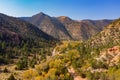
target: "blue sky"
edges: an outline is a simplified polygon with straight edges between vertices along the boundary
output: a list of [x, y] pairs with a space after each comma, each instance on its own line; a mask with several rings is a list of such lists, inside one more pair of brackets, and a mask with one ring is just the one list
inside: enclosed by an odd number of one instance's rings
[[120, 17], [120, 0], [0, 0], [0, 13], [3, 13], [8, 15], [17, 17], [26, 16], [31, 16], [40, 12], [42, 12], [51, 16], [56, 16], [54, 17], [61, 16], [68, 16], [73, 19], [79, 20], [84, 19], [95, 19], [93, 20], [100, 19], [115, 19]]

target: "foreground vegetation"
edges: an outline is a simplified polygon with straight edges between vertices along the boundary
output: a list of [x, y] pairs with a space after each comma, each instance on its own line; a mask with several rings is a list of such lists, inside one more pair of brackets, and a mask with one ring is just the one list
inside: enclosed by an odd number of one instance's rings
[[[34, 55], [33, 54], [27, 55], [24, 56], [17, 60], [15, 69], [20, 70], [25, 70], [21, 72], [23, 73], [18, 73], [18, 75], [14, 75], [15, 77], [17, 76], [21, 76], [20, 79], [25, 80], [59, 80], [57, 79], [64, 80], [73, 80], [75, 77], [69, 71], [70, 68], [72, 68], [75, 70], [75, 74], [76, 74], [82, 77], [81, 78], [89, 80], [99, 80], [97, 79], [104, 80], [119, 80], [120, 66], [119, 61], [116, 65], [112, 66], [108, 66], [110, 65], [108, 64], [103, 61], [97, 61], [96, 58], [100, 56], [100, 52], [106, 50], [105, 48], [91, 48], [91, 46], [87, 45], [83, 42], [75, 41], [65, 41], [58, 45], [54, 48], [56, 54], [53, 55], [52, 52], [51, 52], [42, 53], [46, 55], [43, 56], [41, 53], [43, 52], [38, 53]], [[7, 73], [7, 71], [5, 68], [4, 71], [5, 72]], [[111, 47], [113, 47], [108, 45], [109, 49]], [[38, 51], [41, 51], [40, 48]], [[47, 53], [51, 53], [50, 54], [46, 54]], [[50, 57], [47, 57], [48, 56]], [[13, 74], [12, 75], [13, 77]]]
[[90, 47], [86, 45], [85, 44], [85, 43], [77, 41], [66, 41], [68, 42], [64, 42], [60, 45], [56, 47], [55, 48], [55, 52], [59, 54], [57, 54], [45, 60], [38, 65], [36, 65], [34, 69], [32, 69], [28, 70], [23, 73], [22, 78], [26, 80], [58, 80], [58, 79], [63, 80], [73, 80], [75, 77], [70, 73], [68, 69], [72, 68], [71, 67], [75, 70], [75, 74], [81, 76], [82, 79], [93, 80], [99, 80], [97, 79], [104, 80], [119, 80], [120, 66], [119, 62], [118, 64], [113, 66], [108, 66], [110, 65], [106, 63], [101, 61], [96, 61], [98, 60], [94, 59], [100, 56], [100, 51], [104, 50], [100, 48], [100, 50], [99, 49], [95, 49]]

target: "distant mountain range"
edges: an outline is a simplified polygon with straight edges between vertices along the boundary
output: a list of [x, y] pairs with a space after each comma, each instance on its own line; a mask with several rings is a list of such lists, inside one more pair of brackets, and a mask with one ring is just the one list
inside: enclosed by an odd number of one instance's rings
[[[15, 43], [19, 44], [21, 40], [20, 39], [26, 38], [30, 38], [36, 40], [37, 39], [44, 40], [42, 39], [49, 40], [57, 39], [62, 40], [86, 40], [90, 38], [92, 36], [98, 33], [104, 29], [107, 25], [113, 21], [114, 20], [83, 20], [79, 21], [70, 19], [70, 18], [65, 16], [55, 17], [51, 17], [43, 13], [39, 13], [31, 17], [23, 17], [19, 18], [21, 19], [12, 17], [2, 14], [0, 14], [0, 31], [1, 35], [5, 35], [4, 38], [5, 36], [4, 40], [9, 41], [11, 41]], [[33, 24], [30, 24], [31, 23]]]
[[31, 17], [22, 17], [20, 18], [31, 23], [36, 26], [41, 30], [46, 33], [60, 40], [86, 40], [90, 38], [92, 36], [103, 30], [103, 28], [107, 26], [107, 25], [113, 21], [114, 20], [80, 20], [82, 21], [73, 20], [68, 17], [64, 16], [56, 17], [52, 17], [45, 14], [41, 12], [41, 13], [34, 15]]

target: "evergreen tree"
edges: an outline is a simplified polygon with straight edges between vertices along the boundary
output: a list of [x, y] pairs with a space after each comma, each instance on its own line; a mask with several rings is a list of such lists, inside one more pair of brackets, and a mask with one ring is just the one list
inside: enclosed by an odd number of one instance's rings
[[5, 73], [9, 72], [7, 71], [9, 70], [5, 67], [6, 68], [2, 71]]
[[16, 80], [13, 74], [12, 73], [8, 79], [9, 80]]

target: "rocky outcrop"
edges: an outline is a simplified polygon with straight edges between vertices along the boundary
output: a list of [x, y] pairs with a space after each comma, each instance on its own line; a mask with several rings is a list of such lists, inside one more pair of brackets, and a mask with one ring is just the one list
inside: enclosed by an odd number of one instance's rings
[[94, 36], [90, 39], [87, 41], [87, 45], [88, 44], [92, 47], [106, 46], [110, 46], [110, 47], [114, 45], [116, 45], [120, 43], [120, 19], [119, 19], [115, 21], [110, 24], [102, 31], [98, 34]]
[[115, 46], [113, 47], [101, 52], [99, 57], [97, 58], [95, 59], [99, 61], [105, 62], [110, 66], [112, 66], [117, 65], [120, 60], [120, 46]]

